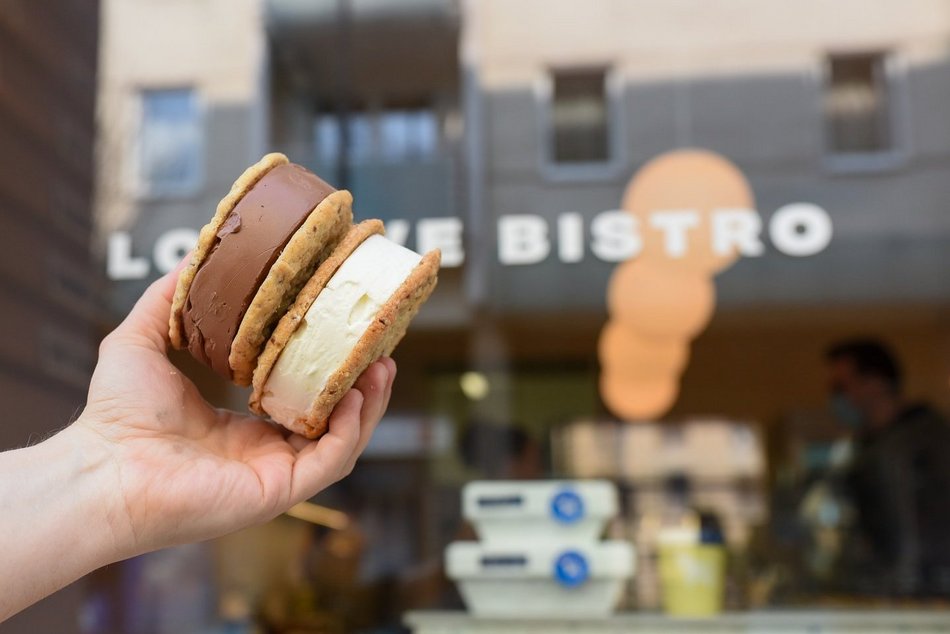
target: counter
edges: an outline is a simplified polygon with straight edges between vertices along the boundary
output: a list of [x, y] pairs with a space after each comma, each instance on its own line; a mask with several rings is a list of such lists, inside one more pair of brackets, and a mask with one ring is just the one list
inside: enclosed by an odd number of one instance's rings
[[463, 612], [416, 611], [405, 615], [405, 623], [416, 634], [560, 634], [619, 634], [640, 633], [687, 634], [730, 634], [738, 632], [750, 634], [893, 634], [909, 632], [916, 634], [950, 633], [950, 611], [892, 611], [876, 610], [854, 611], [774, 611], [724, 614], [714, 618], [690, 620], [670, 618], [657, 613], [623, 613], [606, 619], [580, 621], [476, 619]]

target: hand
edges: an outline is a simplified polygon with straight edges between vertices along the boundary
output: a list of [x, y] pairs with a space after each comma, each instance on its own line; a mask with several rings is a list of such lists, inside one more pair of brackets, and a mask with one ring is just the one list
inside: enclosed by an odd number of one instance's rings
[[193, 384], [166, 358], [168, 314], [178, 272], [163, 277], [151, 285], [122, 324], [102, 341], [85, 411], [65, 433], [79, 437], [94, 462], [107, 473], [112, 492], [108, 515], [119, 558], [174, 544], [205, 539], [268, 520], [346, 476], [365, 447], [388, 404], [396, 368], [392, 359], [383, 359], [370, 366], [336, 408], [329, 421], [329, 432], [314, 442], [258, 418], [210, 407]]

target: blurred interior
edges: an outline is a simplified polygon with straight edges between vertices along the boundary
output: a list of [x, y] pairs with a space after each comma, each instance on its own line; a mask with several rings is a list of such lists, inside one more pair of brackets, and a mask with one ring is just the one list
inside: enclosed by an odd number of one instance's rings
[[[389, 413], [351, 477], [269, 524], [206, 543], [154, 553], [103, 570], [10, 621], [10, 631], [155, 632], [404, 632], [407, 610], [463, 608], [441, 565], [445, 545], [473, 533], [462, 521], [459, 491], [475, 479], [607, 478], [620, 488], [622, 513], [607, 532], [636, 544], [639, 569], [624, 594], [622, 609], [651, 612], [661, 607], [656, 569], [657, 530], [686, 506], [715, 512], [724, 526], [730, 562], [726, 601], [730, 611], [848, 607], [939, 609], [950, 595], [950, 566], [897, 583], [887, 567], [861, 559], [855, 502], [839, 490], [850, 453], [867, 435], [828, 405], [834, 385], [828, 348], [857, 337], [889, 349], [902, 371], [900, 406], [926, 402], [936, 414], [950, 409], [950, 5], [941, 0], [867, 2], [546, 0], [322, 0], [86, 1], [57, 7], [21, 0], [0, 6], [0, 124], [7, 153], [0, 175], [0, 286], [9, 336], [0, 339], [0, 385], [6, 392], [11, 421], [0, 433], [3, 448], [27, 443], [65, 424], [81, 408], [99, 337], [118, 322], [147, 284], [182, 258], [235, 176], [267, 151], [281, 151], [355, 197], [355, 215], [384, 219], [390, 236], [413, 248], [444, 247], [439, 286], [396, 353], [399, 375]], [[623, 209], [628, 183], [654, 157], [681, 148], [706, 148], [737, 166], [754, 196], [764, 250], [712, 276], [708, 320], [684, 336], [686, 354], [667, 399], [645, 415], [624, 415], [605, 395], [603, 342], [611, 281], [621, 263], [597, 254], [599, 213]], [[782, 250], [772, 229], [777, 211], [792, 203], [816, 204], [830, 217], [834, 234], [821, 250], [798, 257]], [[637, 335], [651, 342], [670, 336], [661, 327], [695, 311], [693, 296], [631, 289], [625, 298], [653, 320]], [[530, 215], [544, 227], [548, 252], [529, 261], [506, 258], [499, 237], [508, 218]], [[243, 410], [247, 396], [181, 353], [172, 356], [214, 404]], [[646, 404], [661, 377], [647, 359], [631, 379], [631, 400]]]

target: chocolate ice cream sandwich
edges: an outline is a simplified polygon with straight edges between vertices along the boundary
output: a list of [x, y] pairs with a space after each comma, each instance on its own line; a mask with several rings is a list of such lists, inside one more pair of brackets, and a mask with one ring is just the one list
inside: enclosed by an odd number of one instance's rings
[[224, 377], [241, 385], [249, 385], [257, 358], [272, 329], [318, 266], [333, 250], [352, 223], [351, 194], [337, 190], [303, 167], [293, 164], [282, 154], [269, 154], [241, 176], [218, 206], [215, 217], [202, 229], [189, 265], [180, 274], [170, 317], [170, 340], [176, 348], [187, 347], [193, 356]]

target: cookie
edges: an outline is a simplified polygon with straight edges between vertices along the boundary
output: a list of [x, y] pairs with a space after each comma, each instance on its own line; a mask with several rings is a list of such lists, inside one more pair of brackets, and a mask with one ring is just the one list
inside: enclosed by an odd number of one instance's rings
[[183, 338], [182, 311], [196, 272], [203, 263], [206, 256], [218, 239], [217, 234], [225, 219], [244, 196], [262, 177], [275, 167], [289, 163], [289, 159], [281, 153], [269, 153], [254, 165], [246, 169], [234, 183], [227, 194], [218, 204], [214, 216], [200, 231], [198, 240], [187, 266], [180, 272], [172, 302], [172, 307], [169, 322], [169, 332], [171, 344], [177, 349], [182, 349], [186, 345]]

